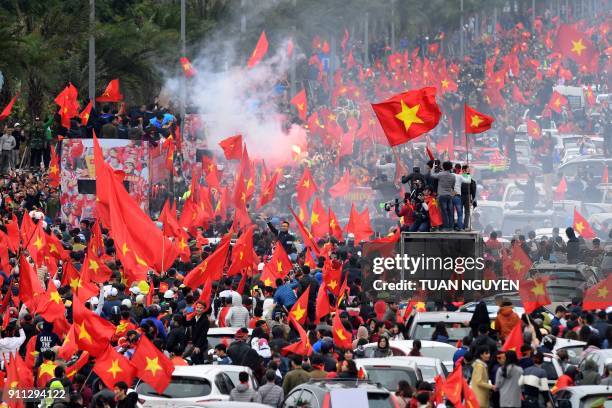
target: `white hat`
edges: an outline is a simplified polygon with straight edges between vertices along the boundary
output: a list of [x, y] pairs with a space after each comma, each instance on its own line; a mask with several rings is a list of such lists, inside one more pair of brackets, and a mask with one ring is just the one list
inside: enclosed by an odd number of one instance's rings
[[58, 288], [61, 286], [61, 281], [60, 281], [56, 279], [54, 281], [53, 279], [53, 283], [57, 289]]
[[170, 290], [167, 290], [164, 294], [164, 299], [172, 299], [174, 296], [174, 291]]
[[132, 306], [132, 301], [131, 303], [130, 299], [124, 299], [121, 303], [122, 306], [126, 306], [127, 308], [131, 308]]
[[137, 286], [133, 286], [129, 289], [132, 294], [137, 295], [141, 294], [141, 291], [139, 287]]
[[140, 294], [136, 296], [136, 300], [135, 298], [137, 304], [144, 304], [145, 302], [145, 296], [141, 294]]
[[112, 287], [109, 292], [109, 296], [113, 296], [113, 297], [118, 295], [118, 290], [116, 289], [118, 288]]
[[99, 300], [97, 296], [94, 296], [89, 299], [89, 303], [92, 305], [97, 305], [99, 304]]

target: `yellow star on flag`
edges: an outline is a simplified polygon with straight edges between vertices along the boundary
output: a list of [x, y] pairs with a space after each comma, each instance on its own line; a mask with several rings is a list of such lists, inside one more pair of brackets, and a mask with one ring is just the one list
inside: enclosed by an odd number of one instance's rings
[[53, 362], [46, 361], [40, 365], [38, 374], [38, 378], [40, 378], [45, 374], [50, 375], [48, 376], [54, 377], [54, 370], [56, 366]]
[[37, 237], [37, 238], [34, 243], [34, 246], [39, 250], [41, 249], [43, 245], [42, 241], [40, 237]]
[[417, 302], [415, 306], [417, 311], [420, 310], [425, 310], [426, 306], [424, 302]]
[[50, 253], [59, 253], [55, 244], [51, 243], [50, 245], [49, 243], [49, 249]]
[[53, 291], [50, 296], [50, 300], [54, 302], [59, 304], [62, 301], [60, 296], [58, 292], [57, 291]]
[[583, 223], [582, 222], [578, 222], [577, 224], [576, 222], [575, 228], [581, 235], [584, 229], [585, 228]]
[[333, 291], [337, 287], [337, 283], [336, 280], [331, 280], [327, 286]]
[[583, 43], [583, 40], [581, 39], [577, 40], [579, 41], [575, 41], [571, 40], [572, 46], [571, 52], [573, 52], [580, 56], [583, 50], [587, 48]]
[[141, 258], [137, 255], [135, 255], [136, 262], [141, 265], [146, 266], [148, 266], [148, 264]]
[[111, 367], [106, 371], [113, 375], [113, 378], [116, 378], [117, 374], [118, 373], [123, 371], [119, 364], [119, 361], [115, 359], [116, 360], [112, 360]]
[[447, 88], [449, 84], [449, 81], [445, 79], [441, 81], [442, 88]]
[[545, 294], [544, 285], [540, 282], [538, 282], [531, 290], [536, 296], [543, 295]]
[[248, 190], [254, 187], [254, 184], [252, 176], [251, 178], [249, 178], [247, 182], [246, 189]]
[[125, 257], [126, 253], [130, 250], [129, 249], [126, 243], [124, 243], [122, 247], [122, 252]]
[[277, 261], [277, 270], [278, 272], [282, 272], [282, 265], [283, 265], [281, 261]]
[[70, 286], [73, 291], [77, 291], [78, 288], [82, 286], [81, 283], [80, 278], [76, 278], [74, 279], [70, 279]]
[[477, 115], [473, 115], [471, 118], [471, 122], [470, 126], [473, 128], [477, 128], [483, 121], [483, 119]]
[[304, 104], [299, 104], [298, 103], [297, 108], [299, 111], [303, 111], [304, 109]]
[[307, 179], [303, 181], [303, 187], [308, 188], [309, 188], [310, 182], [310, 181], [311, 180]]
[[340, 329], [336, 329], [336, 333], [339, 339], [341, 340], [345, 340], [346, 338], [346, 337], [343, 332], [344, 331]]
[[49, 172], [51, 174], [56, 174], [58, 170], [57, 167], [58, 166], [53, 165], [51, 167], [50, 165]]
[[144, 357], [146, 358], [146, 362], [147, 364], [145, 370], [151, 371], [150, 372], [154, 375], [156, 375], [156, 372], [162, 369], [160, 365], [159, 364], [158, 357], [156, 357], [152, 359], [148, 357]]
[[271, 282], [270, 278], [266, 278], [264, 282], [265, 286], [271, 286], [272, 284], [272, 280]]
[[179, 239], [179, 248], [182, 252], [187, 246], [187, 245], [185, 241], [184, 237], [181, 237], [180, 241]]
[[303, 309], [299, 303], [296, 305], [296, 309], [291, 312], [297, 321], [301, 320], [305, 313], [305, 309]]
[[597, 297], [602, 298], [606, 298], [609, 292], [608, 288], [606, 286], [602, 286], [602, 287], [597, 289]]
[[79, 332], [78, 339], [80, 340], [84, 339], [88, 341], [90, 343], [94, 343], [92, 342], [92, 338], [91, 336], [86, 329], [84, 323], [82, 323], [78, 326], [79, 328]]
[[408, 107], [403, 100], [400, 100], [401, 106], [401, 112], [395, 115], [396, 118], [403, 122], [406, 131], [408, 131], [412, 124], [415, 123], [420, 124], [424, 123], [422, 119], [417, 116], [417, 114], [420, 108], [420, 103], [412, 107]]
[[514, 270], [518, 272], [518, 271], [522, 270], [524, 266], [521, 262], [520, 260], [514, 260], [513, 263]]
[[555, 106], [558, 107], [561, 105], [561, 101], [560, 98], [557, 98], [554, 103]]
[[96, 273], [99, 268], [99, 264], [94, 260], [89, 260], [89, 268], [93, 270], [95, 274]]
[[315, 212], [314, 211], [311, 215], [311, 224], [319, 223], [319, 214]]
[[329, 225], [332, 229], [335, 228], [336, 224], [335, 225], [335, 220], [333, 219], [331, 219]]

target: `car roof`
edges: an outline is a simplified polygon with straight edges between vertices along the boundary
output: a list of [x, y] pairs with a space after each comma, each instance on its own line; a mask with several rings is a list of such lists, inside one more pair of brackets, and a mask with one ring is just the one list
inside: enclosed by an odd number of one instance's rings
[[562, 338], [557, 338], [555, 343], [554, 350], [555, 350], [568, 347], [573, 347], [586, 346], [586, 342], [577, 340]]
[[181, 405], [177, 408], [194, 408], [198, 407], [215, 408], [269, 408], [269, 406], [264, 404], [249, 402], [225, 401], [210, 401], [208, 402], [194, 403], [190, 403], [183, 405]]
[[454, 312], [447, 311], [443, 312], [417, 312], [414, 318], [414, 322], [438, 322], [440, 321], [457, 322], [469, 321], [472, 317], [473, 314], [469, 312]]
[[[422, 348], [451, 348], [455, 349], [456, 347], [447, 343], [430, 340], [420, 340]], [[389, 344], [391, 346], [408, 346], [412, 347], [413, 340], [391, 340]]]
[[[216, 327], [214, 328], [209, 328], [208, 332], [207, 333], [208, 336], [213, 335], [233, 335], [241, 328], [235, 327]], [[251, 334], [252, 330], [252, 329], [248, 328], [249, 334]]]
[[340, 389], [345, 389], [362, 388], [374, 392], [390, 392], [379, 384], [368, 380], [342, 379], [326, 379], [311, 379], [306, 383], [301, 385], [304, 386], [327, 390]]
[[399, 357], [391, 356], [390, 357], [378, 358], [361, 358], [355, 359], [356, 366], [362, 366], [366, 367], [371, 366], [396, 366], [405, 367], [416, 368], [416, 363], [413, 361], [400, 360], [404, 357], [398, 356]]
[[405, 366], [409, 365], [412, 366], [436, 366], [441, 363], [441, 360], [437, 358], [420, 356], [389, 356], [391, 357], [377, 358], [371, 358], [355, 359], [356, 363], [366, 366], [376, 365]]
[[[207, 376], [219, 374], [217, 373], [221, 372], [228, 371], [228, 365], [223, 365], [201, 364], [202, 365], [180, 366], [176, 366], [172, 376], [188, 376], [200, 378], [206, 378]], [[237, 370], [238, 368], [242, 371], [246, 371], [247, 367], [237, 366], [233, 366], [232, 370], [233, 372], [235, 367]]]
[[570, 386], [563, 389], [570, 391], [574, 394], [580, 397], [599, 394], [604, 393], [612, 393], [612, 386], [600, 385], [582, 385], [580, 386]]

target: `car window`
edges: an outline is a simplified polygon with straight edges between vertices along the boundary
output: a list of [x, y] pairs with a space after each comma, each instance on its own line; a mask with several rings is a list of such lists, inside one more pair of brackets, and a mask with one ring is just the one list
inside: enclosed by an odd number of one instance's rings
[[303, 391], [299, 398], [298, 403], [298, 407], [303, 408], [318, 408], [319, 404], [315, 395], [311, 391], [307, 390], [303, 390]]
[[191, 398], [205, 396], [210, 394], [212, 389], [210, 382], [208, 380], [200, 378], [184, 377], [175, 377], [173, 376], [170, 383], [161, 395], [146, 383], [142, 382], [137, 386], [136, 391], [139, 395], [145, 396], [169, 398]]
[[543, 362], [541, 366], [545, 371], [547, 376], [548, 381], [549, 380], [557, 380], [558, 376], [555, 368], [553, 363], [551, 362]]
[[215, 384], [216, 386], [219, 390], [221, 394], [228, 395], [233, 387], [228, 387], [228, 381], [226, 381], [226, 377], [227, 377], [224, 373], [220, 373], [215, 376]]
[[563, 350], [567, 351], [569, 360], [568, 362], [573, 365], [578, 365], [578, 362], [579, 364], [581, 358], [581, 354], [584, 349], [584, 346], [577, 346], [573, 347], [564, 347]]
[[437, 358], [443, 361], [447, 361], [452, 360], [455, 352], [455, 349], [448, 347], [421, 347], [421, 354], [426, 357]]
[[419, 367], [421, 371], [423, 380], [431, 383], [437, 374], [437, 369], [433, 366], [426, 366], [420, 365]]
[[283, 405], [284, 408], [297, 408], [298, 406], [297, 404], [299, 400], [299, 398], [302, 392], [302, 389], [298, 389], [289, 394], [286, 398]]
[[390, 396], [390, 394], [386, 393], [368, 393], [368, 408], [394, 408], [394, 403]]
[[[470, 334], [470, 328], [463, 323], [454, 323], [444, 322], [447, 331], [449, 336], [449, 340], [454, 342], [455, 341], [462, 339]], [[432, 322], [417, 323], [412, 339], [426, 340], [430, 340], [433, 332], [435, 328], [436, 323]]]
[[380, 384], [388, 390], [396, 390], [398, 386], [398, 382], [401, 380], [407, 381], [411, 386], [416, 387], [417, 379], [415, 372], [412, 370], [398, 368], [374, 367], [366, 367], [367, 375], [369, 380]]

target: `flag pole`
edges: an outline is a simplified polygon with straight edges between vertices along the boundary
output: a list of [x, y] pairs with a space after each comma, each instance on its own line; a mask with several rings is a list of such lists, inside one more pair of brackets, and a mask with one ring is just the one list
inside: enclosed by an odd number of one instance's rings
[[[471, 170], [469, 164], [470, 155], [469, 144], [466, 128], [465, 119], [464, 120], [464, 133], [466, 148], [466, 163], [470, 176], [470, 183], [468, 183], [467, 210], [470, 215], [468, 219], [468, 225], [464, 225], [464, 229], [466, 228], [471, 231], [472, 214], [471, 213], [472, 206], [471, 197]], [[464, 118], [465, 116], [465, 107], [464, 109]], [[464, 217], [465, 219], [465, 214]]]

